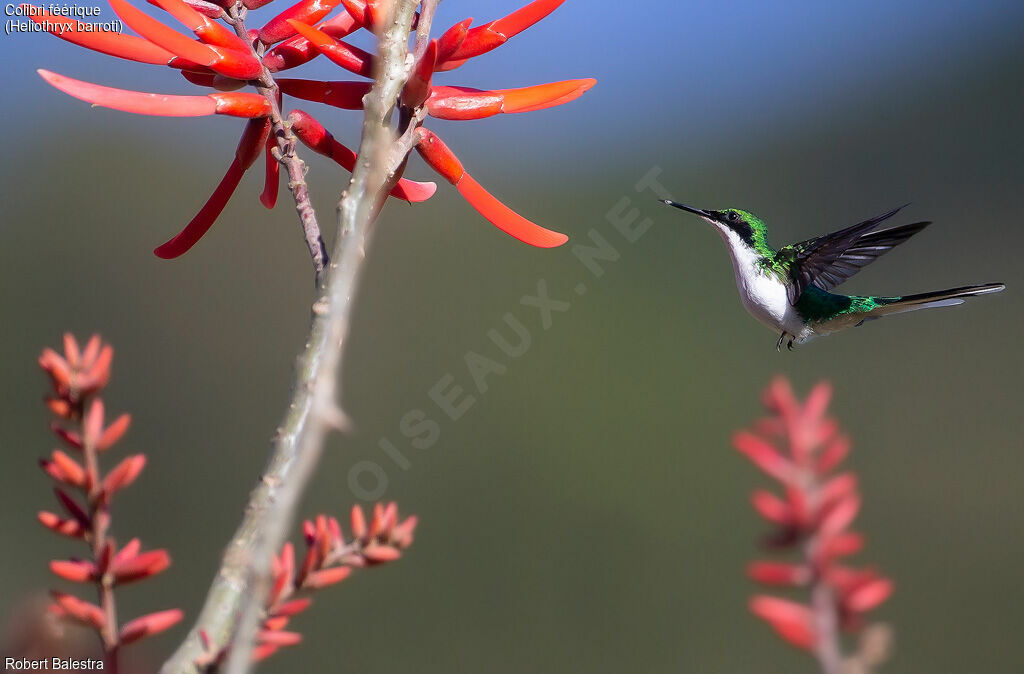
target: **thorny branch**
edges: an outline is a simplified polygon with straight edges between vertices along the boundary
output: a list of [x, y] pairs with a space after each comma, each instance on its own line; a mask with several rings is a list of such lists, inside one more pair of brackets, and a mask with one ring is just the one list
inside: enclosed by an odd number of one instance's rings
[[[272, 133], [277, 143], [277, 151], [273, 155], [285, 169], [288, 177], [288, 186], [293, 198], [306, 243], [313, 262], [318, 287], [322, 280], [328, 260], [327, 253], [305, 179], [306, 167], [295, 151], [297, 139], [283, 118], [280, 106], [280, 90], [268, 68], [264, 66], [261, 75], [256, 81], [258, 91], [269, 102]], [[246, 42], [250, 40], [245, 22], [246, 8], [239, 3], [226, 10], [226, 19], [234, 28], [237, 35]], [[262, 60], [265, 45], [257, 40], [253, 52], [257, 59]]]

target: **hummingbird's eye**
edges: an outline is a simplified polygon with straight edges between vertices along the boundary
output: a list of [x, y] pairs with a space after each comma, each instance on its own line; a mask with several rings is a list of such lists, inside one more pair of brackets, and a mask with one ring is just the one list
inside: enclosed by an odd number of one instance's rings
[[739, 218], [738, 214], [734, 211], [731, 211], [727, 216], [729, 221], [732, 222], [736, 222]]

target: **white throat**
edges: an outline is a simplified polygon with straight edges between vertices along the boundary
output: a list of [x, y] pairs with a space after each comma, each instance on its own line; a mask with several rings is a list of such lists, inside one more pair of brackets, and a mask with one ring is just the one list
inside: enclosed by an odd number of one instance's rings
[[803, 322], [789, 303], [785, 284], [773, 274], [761, 267], [761, 255], [731, 229], [719, 223], [709, 220], [720, 234], [728, 247], [733, 266], [736, 283], [742, 301], [746, 309], [757, 319], [777, 332], [785, 331], [798, 336], [803, 328]]

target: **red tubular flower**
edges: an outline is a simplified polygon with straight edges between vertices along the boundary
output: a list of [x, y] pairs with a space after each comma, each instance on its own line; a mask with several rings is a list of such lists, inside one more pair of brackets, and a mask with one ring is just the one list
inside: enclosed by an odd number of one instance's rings
[[48, 406], [57, 416], [67, 419], [76, 419], [81, 416], [82, 406], [86, 399], [100, 390], [106, 385], [110, 377], [113, 349], [108, 345], [103, 345], [98, 335], [93, 335], [82, 350], [72, 334], [66, 333], [63, 338], [65, 352], [63, 357], [48, 347], [43, 350], [37, 362], [50, 378], [54, 389], [54, 396], [47, 399]]
[[[246, 80], [258, 76], [262, 71], [262, 65], [250, 51], [243, 51], [214, 44], [196, 42], [177, 32], [142, 12], [124, 0], [109, 0], [111, 6], [119, 17], [130, 27], [143, 37], [181, 58], [207, 67], [216, 72], [233, 78]], [[218, 41], [224, 34], [217, 32]]]
[[334, 63], [351, 72], [366, 77], [372, 76], [374, 60], [372, 55], [365, 51], [340, 40], [335, 39], [324, 32], [295, 20], [289, 19], [288, 23], [293, 29], [310, 42], [312, 46]]
[[[263, 58], [263, 63], [272, 73], [296, 67], [308, 62], [321, 53], [305, 36], [297, 35], [275, 46], [266, 53]], [[346, 12], [323, 22], [315, 27], [321, 32], [333, 38], [343, 38], [362, 27]]]
[[[813, 651], [822, 662], [838, 662], [841, 657], [838, 629], [856, 630], [862, 626], [862, 616], [892, 595], [893, 582], [870, 569], [853, 569], [839, 565], [837, 559], [861, 551], [864, 537], [849, 530], [859, 510], [861, 502], [854, 473], [830, 474], [849, 450], [849, 441], [838, 433], [836, 422], [825, 416], [831, 390], [825, 383], [816, 386], [803, 404], [796, 399], [786, 380], [776, 379], [765, 393], [765, 405], [773, 416], [757, 423], [754, 431], [741, 431], [734, 436], [734, 446], [761, 470], [784, 486], [785, 499], [763, 490], [754, 491], [752, 502], [758, 513], [776, 527], [768, 541], [773, 548], [789, 548], [801, 552], [799, 562], [756, 561], [747, 568], [750, 577], [761, 584], [803, 587], [810, 590], [813, 600], [811, 606], [759, 594], [751, 600], [750, 611], [770, 624], [782, 638], [802, 649]], [[782, 440], [786, 451], [777, 448]]]
[[514, 212], [491, 195], [465, 171], [460, 161], [434, 133], [420, 126], [417, 130], [418, 141], [416, 147], [420, 154], [428, 164], [443, 177], [456, 187], [459, 192], [477, 211], [498, 228], [521, 241], [537, 247], [546, 248], [560, 246], [569, 239], [563, 234], [546, 229], [526, 219]]
[[[231, 165], [204, 206], [177, 236], [154, 250], [160, 258], [174, 258], [186, 252], [209, 230], [261, 150], [267, 152], [264, 188], [259, 200], [270, 209], [276, 202], [281, 162], [293, 162], [291, 137], [281, 118], [283, 101], [276, 92], [345, 109], [359, 109], [371, 83], [291, 79], [274, 82], [273, 73], [306, 63], [320, 54], [358, 76], [369, 77], [374, 71], [374, 55], [341, 40], [359, 28], [375, 29], [381, 26], [389, 9], [381, 0], [299, 0], [257, 29], [246, 30], [244, 35], [216, 21], [235, 11], [227, 3], [202, 0], [148, 0], [193, 32], [195, 40], [143, 12], [125, 0], [109, 0], [114, 12], [141, 37], [91, 31], [81, 22], [45, 14], [32, 17], [64, 39], [96, 51], [139, 62], [177, 68], [188, 82], [218, 91], [190, 96], [155, 94], [117, 89], [76, 80], [43, 70], [39, 74], [53, 86], [88, 103], [139, 114], [185, 117], [228, 115], [250, 119]], [[434, 84], [435, 71], [452, 70], [471, 58], [490, 51], [551, 13], [565, 0], [537, 0], [502, 18], [474, 28], [469, 18], [451, 27], [421, 53], [400, 96], [401, 119], [418, 126], [425, 113], [441, 119], [468, 120], [500, 114], [530, 112], [573, 101], [594, 85], [593, 79], [579, 79], [514, 89], [483, 90]], [[561, 245], [568, 237], [538, 226], [508, 208], [480, 186], [433, 134], [419, 129], [420, 154], [453, 185], [466, 200], [490, 222], [520, 240], [543, 248]], [[356, 156], [310, 118], [295, 126], [295, 133], [305, 144], [351, 171]], [[391, 194], [415, 203], [434, 194], [434, 184], [399, 180]], [[270, 0], [243, 0], [245, 8], [256, 9]], [[257, 94], [235, 91], [247, 85], [258, 85]], [[269, 124], [276, 125], [274, 136], [263, 135]], [[327, 16], [341, 4], [345, 10], [331, 18]]]
[[155, 255], [167, 260], [184, 254], [207, 232], [220, 214], [239, 184], [244, 173], [256, 160], [268, 137], [270, 130], [270, 121], [264, 118], [250, 121], [239, 142], [234, 159], [212, 195], [196, 216], [176, 236], [155, 249]]
[[[289, 120], [292, 124], [292, 130], [303, 144], [318, 153], [331, 159], [350, 172], [355, 168], [357, 156], [354, 152], [340, 143], [316, 120], [310, 115], [301, 110], [295, 109], [289, 115]], [[402, 178], [391, 191], [391, 196], [414, 203], [424, 201], [430, 198], [436, 190], [436, 186], [433, 182], [422, 183]]]
[[427, 102], [427, 108], [430, 115], [441, 119], [456, 120], [480, 119], [503, 113], [529, 112], [563, 104], [578, 98], [597, 82], [593, 79], [579, 79], [515, 89], [485, 91], [463, 87], [434, 87]]
[[472, 19], [466, 19], [461, 22], [455, 24], [448, 29], [438, 40], [438, 45], [436, 57], [436, 63], [438, 68], [448, 60], [463, 43], [468, 33], [468, 29], [472, 22]]
[[423, 104], [431, 93], [431, 82], [437, 57], [438, 45], [436, 40], [431, 40], [427, 48], [417, 62], [411, 72], [407, 83], [403, 89], [401, 96], [402, 103], [408, 107], [415, 108]]
[[457, 49], [439, 65], [438, 70], [450, 70], [459, 66], [467, 60], [488, 52], [502, 45], [509, 39], [543, 19], [566, 0], [537, 0], [507, 16], [484, 25], [469, 30]]
[[216, 93], [203, 96], [187, 96], [152, 94], [125, 90], [98, 85], [74, 79], [41, 69], [37, 71], [49, 84], [74, 97], [92, 104], [132, 113], [173, 117], [191, 117], [218, 114], [249, 118], [265, 117], [269, 112], [269, 105], [265, 98], [256, 94], [242, 93]]
[[[73, 19], [43, 12], [30, 15], [31, 19], [38, 24], [48, 27], [51, 34], [70, 42], [98, 52], [137, 62], [159, 65], [167, 65], [175, 58], [174, 54], [144, 39], [114, 32], [89, 30], [87, 25]], [[31, 5], [23, 4], [22, 9], [27, 8]]]
[[296, 28], [291, 23], [293, 19], [303, 25], [307, 24], [312, 25], [327, 15], [339, 4], [341, 0], [302, 0], [276, 16], [264, 25], [258, 32], [260, 41], [267, 45], [273, 44], [295, 36]]
[[198, 11], [181, 0], [148, 0], [153, 4], [168, 12], [189, 29], [203, 42], [210, 45], [215, 45], [248, 54], [250, 48], [248, 44], [223, 25], [202, 14]]
[[326, 104], [337, 108], [353, 110], [363, 108], [363, 97], [369, 92], [372, 85], [368, 82], [342, 81], [323, 81], [281, 78], [277, 80], [278, 85], [283, 93], [297, 98]]

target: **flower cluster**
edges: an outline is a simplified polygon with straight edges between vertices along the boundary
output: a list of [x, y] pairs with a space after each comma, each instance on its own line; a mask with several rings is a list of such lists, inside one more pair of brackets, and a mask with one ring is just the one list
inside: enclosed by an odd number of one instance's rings
[[146, 458], [143, 454], [130, 455], [104, 474], [100, 470], [99, 455], [108, 450], [124, 436], [130, 424], [130, 416], [124, 413], [108, 425], [105, 421], [104, 405], [98, 395], [109, 381], [113, 350], [94, 335], [82, 349], [73, 336], [64, 335], [64, 356], [45, 348], [38, 362], [51, 379], [54, 393], [45, 400], [58, 419], [51, 427], [67, 451], [54, 449], [49, 458], [40, 461], [41, 467], [56, 483], [54, 491], [62, 513], [41, 511], [37, 517], [43, 525], [58, 534], [83, 541], [89, 548], [90, 558], [50, 561], [50, 570], [59, 577], [72, 582], [94, 584], [99, 591], [99, 606], [70, 594], [54, 591], [51, 612], [60, 618], [95, 629], [99, 634], [106, 657], [113, 659], [121, 646], [167, 629], [182, 619], [182, 611], [172, 609], [149, 614], [118, 625], [113, 590], [116, 586], [145, 579], [161, 572], [170, 565], [170, 557], [165, 550], [142, 551], [140, 540], [134, 539], [120, 547], [110, 535], [111, 501], [118, 492], [133, 483], [145, 466]]
[[[270, 0], [150, 0], [195, 34], [195, 40], [176, 31], [123, 0], [109, 0], [114, 11], [138, 36], [93, 31], [75, 19], [37, 12], [31, 17], [62, 39], [115, 57], [177, 69], [188, 82], [210, 90], [200, 95], [155, 94], [111, 88], [40, 70], [40, 75], [53, 86], [70, 95], [93, 104], [139, 114], [170, 116], [228, 115], [248, 119], [229, 169], [204, 206], [180, 233], [156, 249], [157, 256], [170, 259], [184, 254], [208, 231], [236, 189], [242, 177], [263, 152], [266, 156], [266, 184], [259, 200], [270, 209], [276, 203], [280, 164], [295, 158], [295, 139], [351, 171], [357, 155], [336, 140], [312, 115], [299, 109], [283, 114], [284, 95], [344, 109], [361, 109], [370, 81], [329, 81], [277, 78], [276, 73], [302, 65], [322, 54], [345, 70], [366, 79], [374, 73], [374, 56], [341, 39], [360, 29], [379, 32], [392, 4], [384, 0], [300, 0], [256, 29], [245, 28], [246, 12], [265, 5]], [[529, 244], [540, 247], [560, 246], [568, 237], [536, 225], [505, 206], [474, 180], [437, 136], [419, 126], [426, 116], [449, 120], [479, 119], [499, 114], [534, 111], [572, 101], [596, 83], [591, 79], [572, 80], [516, 89], [483, 90], [433, 84], [434, 72], [456, 69], [470, 59], [489, 52], [551, 13], [565, 0], [537, 0], [507, 16], [473, 28], [471, 18], [456, 24], [426, 46], [411, 66], [400, 104], [400, 115], [416, 134], [417, 149], [430, 167], [450, 183], [482, 215], [500, 229]], [[413, 203], [432, 197], [436, 185], [399, 179], [390, 195]], [[326, 18], [341, 4], [340, 14]], [[248, 85], [256, 91], [237, 91]]]
[[[349, 576], [353, 568], [371, 566], [397, 560], [403, 550], [412, 544], [417, 518], [412, 515], [400, 521], [396, 503], [375, 504], [369, 524], [360, 505], [353, 506], [351, 513], [351, 539], [346, 541], [337, 518], [319, 515], [313, 520], [304, 521], [302, 529], [307, 552], [298, 565], [294, 545], [286, 542], [279, 555], [272, 560], [272, 585], [263, 619], [252, 656], [255, 661], [265, 659], [283, 647], [295, 645], [301, 642], [302, 634], [286, 629], [292, 617], [306, 610], [312, 603], [311, 592], [340, 582]], [[226, 655], [226, 649], [216, 650], [205, 633], [201, 633], [207, 652], [196, 664], [206, 667], [219, 662]]]
[[[863, 626], [863, 615], [885, 601], [893, 591], [893, 582], [871, 568], [852, 568], [841, 560], [862, 550], [865, 538], [850, 529], [862, 503], [854, 473], [833, 473], [850, 451], [850, 440], [839, 432], [837, 422], [825, 415], [832, 389], [824, 382], [817, 385], [802, 404], [796, 399], [787, 381], [777, 378], [765, 392], [764, 403], [771, 416], [758, 421], [752, 431], [740, 431], [733, 437], [734, 446], [765, 473], [782, 485], [784, 496], [757, 489], [751, 497], [755, 510], [776, 528], [766, 541], [769, 548], [796, 550], [800, 559], [792, 562], [756, 561], [747, 568], [751, 578], [760, 583], [780, 587], [803, 588], [811, 590], [811, 605], [772, 596], [757, 595], [750, 602], [751, 611], [770, 624], [783, 639], [798, 647], [814, 652], [823, 662], [839, 659], [839, 630], [856, 631]], [[780, 443], [786, 447], [785, 453], [777, 448]]]

